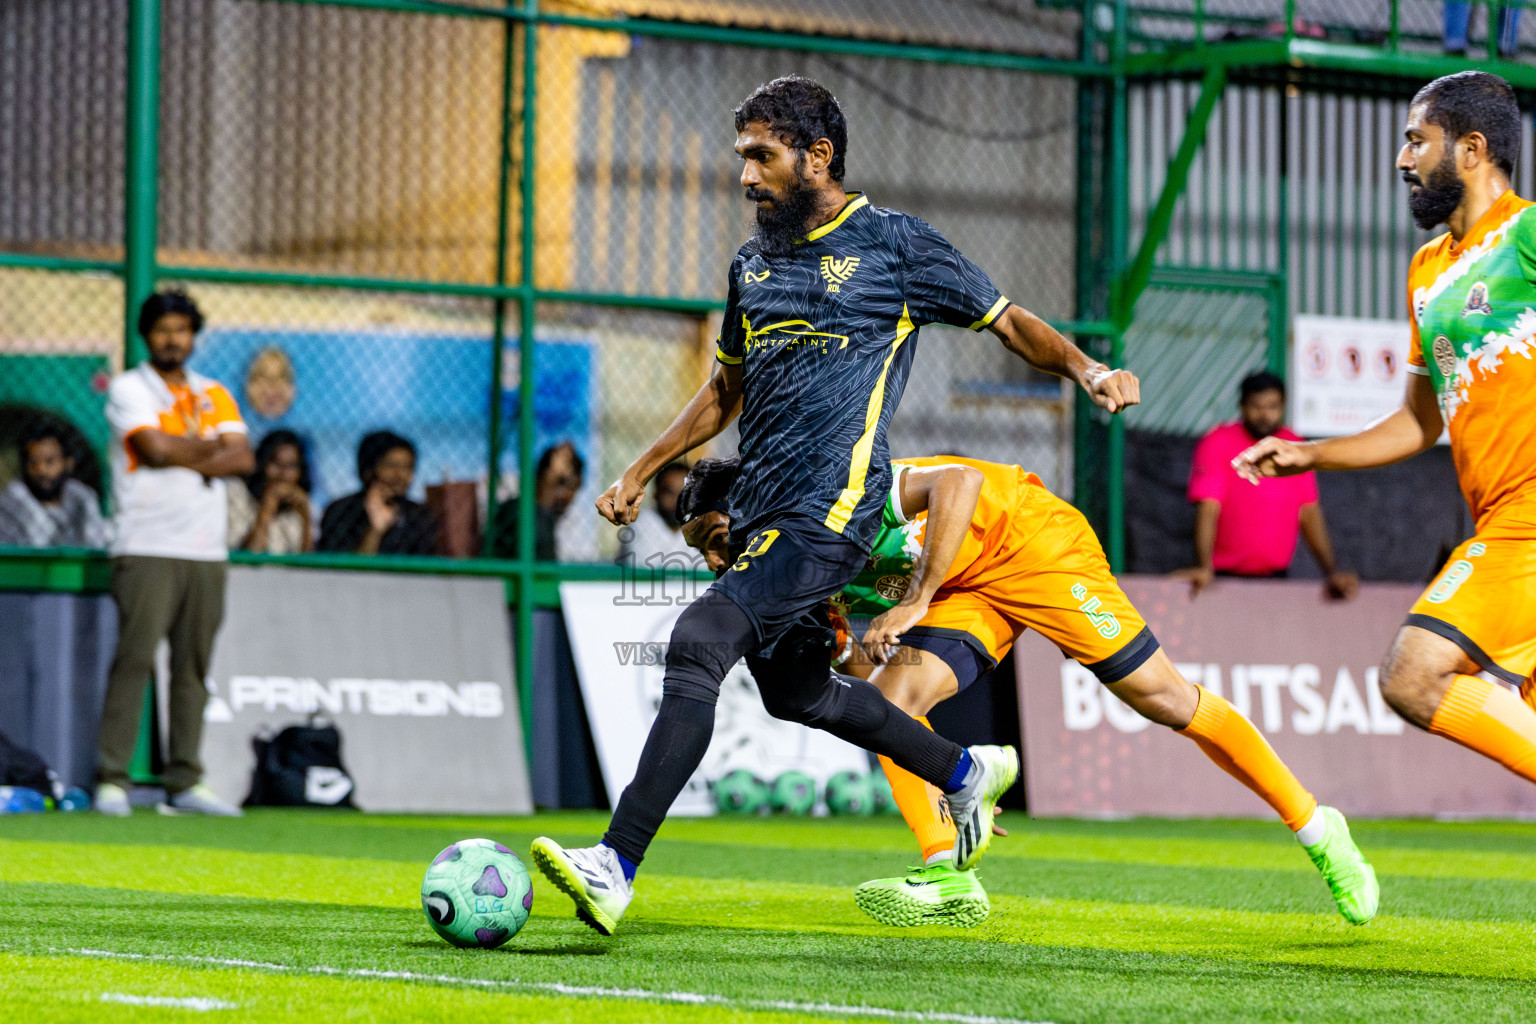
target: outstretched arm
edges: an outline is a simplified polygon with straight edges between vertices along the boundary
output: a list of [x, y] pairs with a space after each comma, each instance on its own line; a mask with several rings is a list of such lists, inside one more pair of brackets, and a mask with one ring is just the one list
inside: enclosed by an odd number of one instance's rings
[[682, 410], [673, 422], [596, 502], [599, 513], [610, 522], [620, 526], [633, 523], [638, 514], [645, 486], [660, 469], [692, 449], [718, 435], [740, 412], [742, 401], [742, 371], [740, 366], [717, 363], [713, 374]]
[[1074, 344], [1033, 314], [1016, 305], [1012, 305], [987, 328], [1002, 340], [1004, 346], [1034, 367], [1072, 380], [1081, 386], [1096, 404], [1112, 413], [1117, 413], [1127, 406], [1139, 404], [1139, 380], [1128, 371], [1111, 369], [1091, 359]]
[[947, 577], [972, 522], [984, 480], [982, 472], [972, 467], [957, 464], [907, 469], [902, 475], [900, 499], [904, 516], [909, 519], [925, 511], [928, 515], [923, 547], [907, 590], [900, 603], [874, 619], [862, 642], [875, 662], [883, 663], [903, 632], [924, 618], [933, 597]]
[[1314, 442], [1291, 442], [1271, 436], [1250, 447], [1233, 460], [1233, 466], [1240, 476], [1256, 484], [1261, 477], [1290, 476], [1313, 470], [1361, 469], [1385, 465], [1404, 460], [1433, 446], [1445, 427], [1430, 378], [1420, 374], [1410, 374], [1403, 404], [1398, 410], [1359, 433]]

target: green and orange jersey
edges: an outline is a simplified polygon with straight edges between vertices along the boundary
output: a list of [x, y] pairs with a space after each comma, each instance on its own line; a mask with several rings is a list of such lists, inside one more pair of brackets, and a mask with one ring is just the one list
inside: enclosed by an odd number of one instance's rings
[[1493, 521], [1536, 528], [1536, 447], [1530, 440], [1536, 433], [1536, 292], [1536, 214], [1529, 213], [1532, 204], [1507, 190], [1458, 243], [1448, 232], [1420, 248], [1409, 267], [1408, 296], [1413, 343], [1409, 355], [1409, 370], [1431, 378], [1449, 427], [1452, 451], [1462, 491], [1481, 532]]
[[851, 615], [876, 615], [900, 602], [909, 586], [923, 543], [928, 517], [926, 510], [907, 520], [901, 508], [900, 483], [905, 469], [958, 464], [976, 469], [983, 473], [983, 484], [968, 532], [942, 586], [964, 586], [980, 578], [988, 569], [1006, 563], [1020, 543], [1022, 527], [1027, 531], [1028, 523], [1019, 516], [1020, 506], [1029, 500], [1031, 488], [1046, 492], [1039, 478], [1017, 466], [953, 457], [917, 457], [892, 460], [892, 485], [884, 507], [879, 528], [866, 565], [840, 595], [839, 601]]

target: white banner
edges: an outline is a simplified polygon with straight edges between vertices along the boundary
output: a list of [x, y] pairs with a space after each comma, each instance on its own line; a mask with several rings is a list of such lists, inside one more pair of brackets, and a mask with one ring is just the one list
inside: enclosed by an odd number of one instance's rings
[[224, 799], [239, 803], [249, 792], [254, 761], [252, 735], [303, 723], [316, 712], [336, 725], [342, 737], [341, 759], [356, 783], [354, 802], [365, 810], [420, 813], [529, 813], [533, 810], [501, 579], [234, 566], [230, 568], [225, 620], [215, 645], [203, 745], [207, 783]]
[[[662, 593], [642, 596], [615, 583], [562, 583], [561, 600], [577, 672], [608, 794], [614, 803], [633, 776], [661, 699], [666, 643], [688, 599]], [[822, 731], [772, 718], [764, 708], [755, 683], [743, 660], [732, 669], [723, 684], [712, 740], [703, 762], [669, 811], [674, 815], [706, 815], [716, 813], [708, 783], [736, 769], [749, 770], [768, 783], [784, 771], [799, 770], [815, 778], [819, 792], [833, 773], [869, 770], [868, 756], [861, 750]]]
[[1294, 320], [1289, 427], [1304, 437], [1327, 437], [1353, 433], [1401, 406], [1406, 388], [1406, 360], [1410, 345], [1409, 326], [1406, 317], [1392, 320], [1298, 315]]

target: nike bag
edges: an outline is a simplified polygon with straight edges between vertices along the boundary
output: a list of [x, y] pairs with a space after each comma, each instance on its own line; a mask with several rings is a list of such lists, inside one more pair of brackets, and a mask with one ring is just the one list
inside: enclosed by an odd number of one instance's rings
[[276, 806], [355, 807], [352, 798], [354, 782], [341, 761], [341, 737], [335, 725], [313, 716], [307, 725], [287, 727], [275, 735], [258, 734], [252, 740], [256, 761], [250, 792], [243, 806]]

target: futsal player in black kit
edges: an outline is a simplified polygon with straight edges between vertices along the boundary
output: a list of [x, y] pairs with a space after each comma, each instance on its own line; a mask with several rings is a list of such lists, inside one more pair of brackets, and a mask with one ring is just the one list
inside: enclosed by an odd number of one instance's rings
[[1140, 400], [1135, 376], [1097, 364], [1045, 323], [1005, 299], [989, 278], [929, 225], [911, 216], [873, 206], [863, 194], [843, 192], [847, 123], [832, 93], [809, 79], [790, 75], [760, 86], [734, 113], [746, 198], [757, 203], [757, 231], [733, 259], [715, 372], [669, 427], [597, 502], [601, 515], [620, 526], [634, 520], [648, 480], [663, 467], [716, 435], [740, 413], [741, 477], [729, 496], [734, 564], [678, 618], [669, 642], [662, 699], [633, 780], [623, 793], [601, 844], [569, 850], [544, 837], [534, 841], [531, 855], [550, 880], [576, 902], [578, 918], [610, 935], [632, 899], [634, 874], [668, 809], [701, 762], [710, 741], [720, 684], [735, 662], [746, 656], [768, 711], [776, 717], [815, 726], [890, 759], [943, 790], [958, 832], [955, 866], [971, 869], [990, 842], [995, 799], [1017, 779], [1018, 759], [1012, 747], [963, 747], [941, 738], [891, 704], [869, 682], [831, 672], [832, 631], [815, 617], [825, 601], [853, 578], [867, 557], [891, 483], [886, 429], [908, 378], [920, 328], [930, 322], [991, 331], [1030, 365], [1075, 380], [1095, 403], [1113, 413]]

